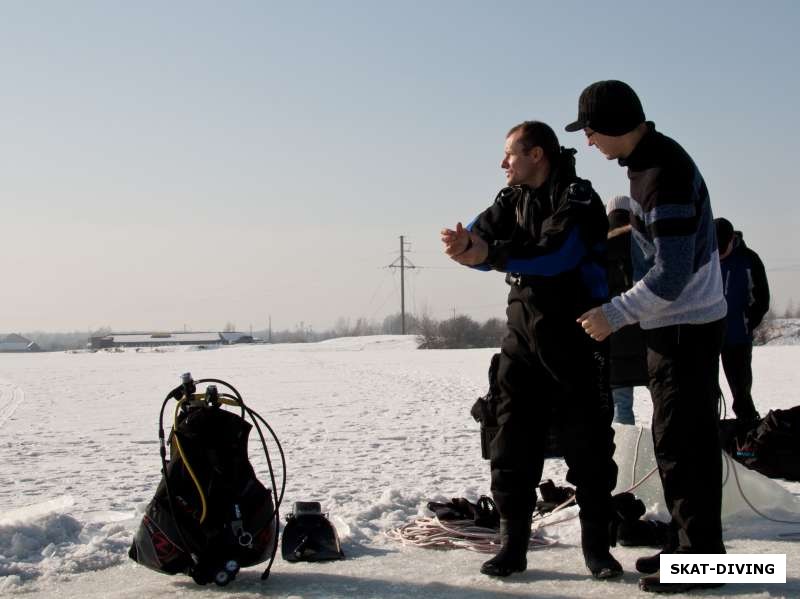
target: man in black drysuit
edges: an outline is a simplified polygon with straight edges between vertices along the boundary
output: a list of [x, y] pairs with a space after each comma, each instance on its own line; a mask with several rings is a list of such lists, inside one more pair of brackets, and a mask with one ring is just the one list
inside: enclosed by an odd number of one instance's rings
[[607, 343], [598, 343], [585, 335], [576, 320], [581, 313], [606, 301], [605, 243], [608, 224], [603, 205], [589, 182], [575, 175], [574, 150], [561, 149], [554, 131], [544, 123], [528, 120], [508, 132], [502, 164], [509, 186], [500, 191], [493, 204], [468, 225], [441, 231], [446, 253], [458, 263], [482, 270], [497, 270], [508, 273], [507, 333], [502, 343], [498, 379], [500, 398], [497, 408], [498, 431], [490, 446], [492, 492], [501, 516], [502, 547], [496, 556], [482, 565], [481, 572], [493, 576], [504, 576], [527, 569], [526, 558], [537, 486], [543, 473], [544, 447], [553, 412], [569, 468], [567, 480], [575, 485], [582, 529], [582, 547], [587, 567], [596, 579], [620, 577], [622, 568], [609, 552], [610, 491], [615, 487], [617, 471], [613, 458], [612, 408], [607, 376]]

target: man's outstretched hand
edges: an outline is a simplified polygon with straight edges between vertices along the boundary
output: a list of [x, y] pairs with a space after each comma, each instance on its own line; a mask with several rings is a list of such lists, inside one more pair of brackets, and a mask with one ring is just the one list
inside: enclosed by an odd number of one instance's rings
[[453, 260], [463, 265], [472, 266], [485, 263], [488, 253], [488, 245], [480, 236], [464, 228], [460, 222], [456, 226], [455, 230], [445, 228], [441, 232], [441, 239], [445, 246], [445, 253]]
[[611, 327], [601, 307], [595, 307], [580, 316], [577, 321], [588, 335], [597, 341], [602, 341], [608, 337], [612, 332]]

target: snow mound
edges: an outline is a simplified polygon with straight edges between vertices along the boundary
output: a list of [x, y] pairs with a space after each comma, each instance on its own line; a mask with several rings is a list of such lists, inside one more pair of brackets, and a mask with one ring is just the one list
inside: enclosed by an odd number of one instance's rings
[[0, 593], [20, 589], [24, 583], [39, 578], [65, 578], [71, 575], [103, 569], [119, 564], [124, 560], [131, 538], [130, 527], [120, 523], [82, 522], [65, 512], [72, 507], [74, 502], [71, 497], [65, 496], [9, 512], [0, 517]]
[[389, 488], [384, 491], [376, 502], [363, 509], [355, 518], [357, 528], [365, 538], [376, 538], [384, 531], [400, 526], [409, 520], [420, 515], [421, 506], [425, 504], [425, 497], [418, 491], [406, 491], [394, 488]]
[[331, 339], [319, 342], [315, 344], [308, 344], [327, 350], [350, 351], [379, 350], [400, 350], [417, 349], [419, 343], [417, 335], [375, 335], [373, 336], [346, 337]]

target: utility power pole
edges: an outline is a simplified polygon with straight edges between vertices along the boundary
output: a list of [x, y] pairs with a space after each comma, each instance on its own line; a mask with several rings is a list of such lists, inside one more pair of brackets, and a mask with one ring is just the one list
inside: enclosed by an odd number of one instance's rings
[[[405, 257], [405, 245], [404, 236], [400, 235], [400, 256], [393, 263], [389, 265], [389, 268], [399, 268], [401, 273], [401, 330], [402, 334], [406, 334], [405, 317], [405, 303], [404, 280], [404, 273], [405, 269], [411, 269], [418, 268]], [[399, 266], [397, 263], [399, 259]]]

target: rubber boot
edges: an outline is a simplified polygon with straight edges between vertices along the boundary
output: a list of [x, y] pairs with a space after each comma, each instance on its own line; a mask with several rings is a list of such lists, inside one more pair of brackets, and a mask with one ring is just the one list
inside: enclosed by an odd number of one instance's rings
[[506, 577], [513, 573], [526, 571], [527, 565], [527, 554], [531, 532], [531, 517], [525, 519], [500, 519], [500, 525], [501, 549], [494, 557], [482, 564], [480, 571], [485, 575], [499, 577]]
[[608, 522], [601, 520], [587, 520], [581, 519], [581, 537], [582, 549], [585, 563], [594, 578], [600, 580], [606, 580], [620, 577], [623, 573], [622, 565], [609, 553], [610, 539]]

